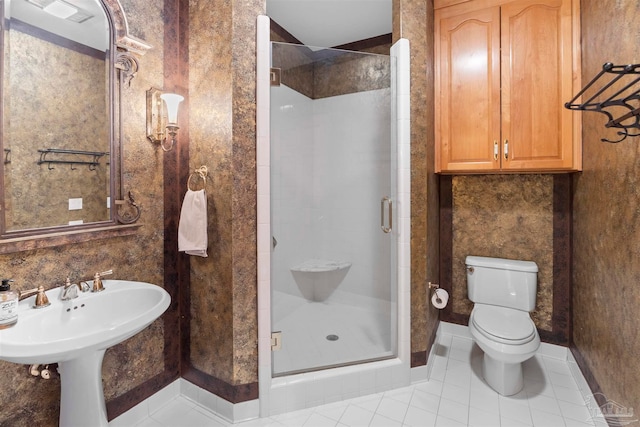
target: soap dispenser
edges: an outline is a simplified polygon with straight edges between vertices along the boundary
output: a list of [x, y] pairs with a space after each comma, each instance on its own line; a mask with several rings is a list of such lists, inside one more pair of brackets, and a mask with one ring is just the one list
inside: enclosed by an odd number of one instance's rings
[[12, 291], [10, 288], [10, 282], [14, 281], [9, 279], [2, 279], [0, 286], [0, 329], [6, 329], [16, 324], [18, 320], [18, 304], [19, 296], [18, 292]]

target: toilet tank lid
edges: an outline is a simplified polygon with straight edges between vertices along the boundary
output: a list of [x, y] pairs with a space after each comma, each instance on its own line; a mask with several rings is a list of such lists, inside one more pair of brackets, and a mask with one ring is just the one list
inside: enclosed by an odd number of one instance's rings
[[538, 267], [536, 263], [532, 261], [527, 261], [477, 256], [467, 256], [465, 262], [467, 266], [483, 267], [490, 268], [529, 272], [538, 272]]

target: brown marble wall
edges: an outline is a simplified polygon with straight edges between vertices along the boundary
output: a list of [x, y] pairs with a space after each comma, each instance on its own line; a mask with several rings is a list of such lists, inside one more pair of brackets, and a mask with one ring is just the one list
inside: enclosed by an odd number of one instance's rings
[[452, 287], [451, 304], [454, 313], [469, 315], [474, 305], [467, 298], [465, 256], [472, 255], [535, 261], [538, 266], [538, 289], [536, 307], [531, 316], [539, 329], [552, 330], [553, 290], [553, 175], [491, 175], [489, 176], [461, 176], [453, 178], [453, 232]]
[[[113, 278], [150, 282], [167, 288], [175, 299], [175, 284], [163, 281], [163, 243], [164, 239], [163, 212], [163, 151], [148, 142], [145, 136], [145, 92], [150, 86], [163, 87], [163, 39], [165, 23], [162, 4], [157, 2], [140, 2], [133, 0], [119, 0], [127, 16], [130, 33], [155, 47], [140, 58], [140, 71], [123, 93], [124, 171], [124, 189], [132, 191], [142, 209], [141, 226], [134, 236], [112, 238], [50, 248], [25, 251], [0, 256], [0, 271], [14, 279], [16, 289], [25, 289], [40, 285], [48, 288], [62, 284], [69, 274], [75, 279], [92, 277], [95, 272], [113, 268]], [[107, 350], [104, 361], [103, 380], [108, 411], [111, 418], [156, 391], [177, 377], [178, 371], [167, 352], [168, 345], [177, 340], [177, 305], [173, 303], [166, 314], [144, 331], [121, 344]], [[30, 376], [27, 366], [0, 361], [0, 399], [3, 403], [0, 413], [0, 426], [58, 426], [59, 378], [55, 377], [48, 381]], [[164, 334], [168, 327], [172, 333]]]
[[530, 260], [535, 261], [539, 266], [536, 308], [531, 315], [538, 329], [542, 341], [562, 345], [569, 345], [571, 337], [571, 200], [572, 194], [571, 175], [566, 174], [550, 175], [510, 175], [442, 176], [441, 182], [440, 204], [441, 208], [441, 246], [440, 250], [441, 274], [441, 285], [451, 294], [450, 304], [440, 312], [442, 320], [466, 325], [473, 305], [467, 298], [465, 256], [471, 255]]
[[[316, 99], [390, 87], [391, 75], [390, 62], [388, 56], [374, 55], [333, 50], [324, 50], [314, 51], [302, 45], [280, 44], [272, 45], [273, 66], [281, 69], [281, 82], [291, 88], [312, 99]], [[388, 49], [388, 45], [384, 45], [381, 50]]]
[[[574, 220], [574, 289], [573, 293], [574, 339], [574, 352], [594, 391], [600, 390], [610, 399], [625, 407], [635, 409], [636, 419], [640, 405], [640, 336], [638, 330], [640, 319], [637, 306], [640, 302], [640, 266], [637, 261], [640, 257], [640, 184], [640, 164], [639, 137], [630, 137], [617, 144], [602, 143], [600, 138], [619, 139], [614, 130], [605, 130], [606, 117], [594, 112], [581, 113], [583, 121], [583, 172], [575, 177]], [[587, 83], [600, 71], [603, 64], [609, 62], [619, 65], [640, 63], [637, 40], [640, 26], [640, 3], [632, 0], [582, 1], [582, 81]]]
[[389, 88], [391, 80], [391, 69], [390, 62], [387, 56], [383, 56], [363, 53], [353, 53], [349, 52], [334, 56], [329, 54], [326, 58], [316, 61], [314, 69], [314, 99], [378, 89]]
[[428, 353], [434, 341], [439, 321], [439, 313], [428, 301], [427, 282], [437, 283], [439, 279], [439, 194], [438, 186], [439, 178], [434, 172], [434, 146], [433, 37], [433, 0], [394, 0], [393, 5], [393, 43], [402, 38], [408, 39], [410, 44], [411, 70], [410, 80], [411, 88], [411, 282], [411, 342], [412, 366], [422, 365], [426, 363]]
[[187, 367], [183, 366], [184, 377], [232, 402], [257, 398], [257, 293], [256, 250], [255, 69], [255, 29], [257, 16], [265, 11], [264, 0], [213, 2], [203, 1], [190, 1], [189, 58], [190, 129], [190, 169], [206, 165], [210, 172], [208, 185], [209, 249], [207, 258], [191, 257], [190, 323]]
[[[104, 95], [107, 89], [104, 53], [101, 58], [50, 41], [27, 33], [13, 29], [16, 23], [8, 32], [10, 50], [5, 88], [4, 117], [4, 148], [11, 148], [11, 162], [5, 165], [5, 193], [8, 197], [5, 221], [6, 229], [14, 231], [29, 228], [65, 225], [72, 220], [92, 222], [109, 220], [109, 212], [106, 205], [109, 187], [108, 157], [101, 157], [100, 165], [91, 170], [86, 165], [52, 164], [35, 164], [40, 158], [38, 150], [49, 148], [103, 152], [108, 151], [108, 111]], [[46, 157], [55, 160], [92, 161], [92, 156], [51, 155]], [[69, 211], [68, 198], [83, 198], [83, 209]], [[87, 117], [79, 122], [77, 117]]]
[[306, 96], [312, 99], [314, 98], [314, 63], [313, 52], [305, 46], [301, 45], [297, 46], [293, 46], [288, 42], [285, 44], [274, 44], [272, 51], [272, 63], [273, 67], [281, 69], [281, 82], [289, 87]]
[[[228, 326], [233, 325], [233, 293], [232, 252], [233, 238], [230, 225], [232, 221], [232, 209], [230, 197], [233, 192], [233, 177], [231, 167], [233, 133], [231, 107], [233, 92], [231, 45], [225, 37], [231, 37], [233, 29], [231, 2], [221, 2], [209, 5], [204, 2], [194, 2], [190, 7], [189, 85], [190, 99], [190, 169], [206, 164], [210, 173], [206, 190], [208, 199], [209, 241], [208, 258], [190, 257], [191, 273], [190, 305], [191, 323], [189, 332], [190, 340], [190, 362], [195, 368], [212, 376], [230, 380], [233, 369], [233, 328]], [[200, 63], [198, 67], [190, 65]]]

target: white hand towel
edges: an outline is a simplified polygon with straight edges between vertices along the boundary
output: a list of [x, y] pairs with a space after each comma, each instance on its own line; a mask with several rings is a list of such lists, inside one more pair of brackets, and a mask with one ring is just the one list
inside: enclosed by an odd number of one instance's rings
[[185, 195], [182, 206], [178, 230], [178, 243], [179, 251], [183, 251], [190, 255], [194, 255], [203, 257], [207, 257], [207, 247], [208, 243], [207, 230], [207, 202], [205, 190], [192, 191], [188, 189]]

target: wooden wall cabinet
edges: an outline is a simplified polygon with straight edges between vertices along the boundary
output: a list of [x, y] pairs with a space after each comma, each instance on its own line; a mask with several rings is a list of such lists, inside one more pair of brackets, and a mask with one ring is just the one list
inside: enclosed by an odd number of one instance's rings
[[551, 172], [567, 172], [581, 170], [581, 130], [580, 115], [563, 107], [580, 88], [579, 0], [469, 0], [436, 0], [435, 23], [436, 171], [444, 173]]

